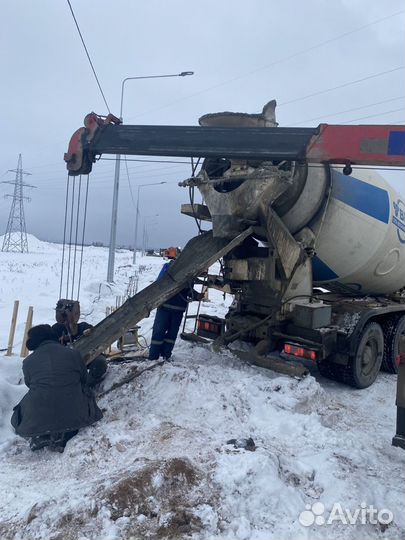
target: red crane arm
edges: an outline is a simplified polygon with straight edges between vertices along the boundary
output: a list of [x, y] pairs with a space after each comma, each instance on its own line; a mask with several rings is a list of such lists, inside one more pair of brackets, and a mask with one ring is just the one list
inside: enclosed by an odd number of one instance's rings
[[312, 138], [306, 150], [306, 158], [308, 162], [319, 163], [355, 164], [360, 165], [405, 166], [405, 127], [396, 125], [336, 125], [320, 124], [319, 133]]
[[69, 175], [89, 174], [98, 155], [105, 154], [144, 155], [163, 156], [194, 157], [220, 157], [234, 159], [242, 159], [304, 161], [311, 163], [382, 166], [405, 166], [405, 126], [391, 125], [334, 125], [322, 124], [315, 128], [284, 128], [208, 127], [186, 126], [145, 126], [123, 125], [115, 116], [102, 117], [90, 112], [85, 119], [85, 126], [76, 131], [70, 140], [68, 152], [64, 155]]

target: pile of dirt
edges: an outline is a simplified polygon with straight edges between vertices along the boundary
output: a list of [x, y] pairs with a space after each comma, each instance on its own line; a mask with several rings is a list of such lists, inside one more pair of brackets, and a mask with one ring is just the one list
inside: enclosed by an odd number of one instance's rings
[[66, 510], [62, 512], [56, 501], [52, 499], [42, 504], [34, 504], [27, 512], [23, 519], [0, 522], [0, 538], [10, 540], [16, 537], [31, 538], [42, 538], [42, 530], [46, 529], [48, 540], [77, 540], [80, 536], [93, 540], [99, 538], [99, 530], [111, 532], [111, 537], [128, 538], [152, 538], [161, 539], [188, 538], [193, 534], [204, 530], [206, 526], [205, 517], [207, 513], [210, 517], [210, 524], [217, 528], [217, 515], [214, 509], [218, 506], [218, 492], [207, 473], [196, 467], [188, 458], [174, 457], [160, 460], [139, 459], [119, 475], [94, 486], [78, 507], [75, 500], [65, 501], [62, 507]]
[[195, 533], [203, 529], [203, 523], [194, 510], [201, 505], [213, 505], [216, 498], [209, 478], [188, 459], [175, 457], [170, 459], [155, 461], [146, 461], [137, 470], [113, 483], [113, 485], [105, 489], [103, 496], [103, 504], [109, 511], [111, 521], [127, 521], [126, 532], [137, 537], [152, 536], [158, 538], [177, 538]]

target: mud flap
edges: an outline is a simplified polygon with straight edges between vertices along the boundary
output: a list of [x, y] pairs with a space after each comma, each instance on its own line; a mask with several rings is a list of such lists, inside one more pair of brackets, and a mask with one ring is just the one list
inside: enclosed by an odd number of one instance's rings
[[123, 305], [94, 327], [88, 335], [82, 337], [73, 344], [73, 348], [81, 353], [84, 360], [88, 364], [108, 347], [144, 318], [148, 317], [151, 311], [192, 283], [199, 274], [244, 241], [254, 231], [250, 227], [231, 240], [224, 238], [213, 237], [212, 230], [191, 239], [162, 279], [153, 283], [126, 301]]
[[258, 354], [254, 351], [249, 352], [232, 349], [232, 353], [234, 354], [251, 365], [265, 368], [283, 374], [301, 379], [305, 377], [309, 374], [309, 370], [302, 364], [289, 361], [283, 361], [278, 357], [270, 355], [263, 356]]

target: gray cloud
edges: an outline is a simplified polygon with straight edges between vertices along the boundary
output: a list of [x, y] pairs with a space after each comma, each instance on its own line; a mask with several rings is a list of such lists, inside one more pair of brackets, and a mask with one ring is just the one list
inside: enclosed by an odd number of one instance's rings
[[[196, 2], [181, 0], [117, 1], [95, 0], [84, 3], [72, 0], [73, 6], [112, 112], [119, 114], [120, 87], [123, 77], [195, 71], [194, 77], [137, 81], [129, 82], [125, 92], [124, 121], [131, 123], [195, 125], [201, 114], [223, 110], [258, 112], [271, 97], [280, 103], [276, 112], [280, 125], [292, 125], [308, 118], [322, 116], [324, 122], [334, 113], [403, 95], [403, 70], [290, 104], [284, 102], [403, 64], [404, 36], [403, 13], [289, 59], [290, 55], [403, 9], [402, 0], [390, 0], [384, 3], [366, 1], [286, 0], [282, 2], [228, 0]], [[8, 2], [3, 5], [0, 61], [3, 75], [0, 173], [16, 166], [19, 152], [23, 154], [23, 167], [33, 174], [28, 180], [38, 187], [30, 193], [32, 201], [26, 208], [28, 230], [43, 239], [58, 240], [62, 238], [66, 174], [63, 158], [71, 134], [80, 126], [86, 113], [93, 110], [103, 115], [106, 111], [83, 50], [66, 2], [51, 0]], [[193, 221], [179, 214], [180, 203], [187, 201], [187, 192], [175, 183], [190, 174], [188, 166], [129, 162], [128, 167], [134, 197], [140, 183], [166, 181], [166, 185], [142, 189], [141, 210], [143, 215], [160, 215], [149, 226], [150, 241], [153, 245], [182, 244], [196, 231]], [[108, 161], [97, 163], [91, 176], [87, 240], [109, 241], [114, 164]], [[118, 243], [133, 243], [135, 211], [124, 166], [121, 173], [118, 233]], [[383, 113], [364, 122], [386, 123], [404, 121], [403, 112], [385, 113], [404, 105], [399, 100], [332, 117], [333, 123], [344, 123], [358, 117]], [[5, 230], [10, 201], [1, 199], [0, 232]], [[399, 187], [403, 178], [397, 173], [388, 176]], [[10, 191], [10, 186], [0, 185], [0, 196]]]

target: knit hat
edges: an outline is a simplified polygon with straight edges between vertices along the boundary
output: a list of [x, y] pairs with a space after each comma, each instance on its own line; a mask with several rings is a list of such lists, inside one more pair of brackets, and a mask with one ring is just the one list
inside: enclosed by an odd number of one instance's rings
[[28, 337], [26, 342], [26, 346], [30, 351], [34, 351], [44, 341], [50, 340], [53, 341], [58, 341], [58, 337], [50, 325], [46, 324], [43, 324], [32, 327], [28, 332]]

